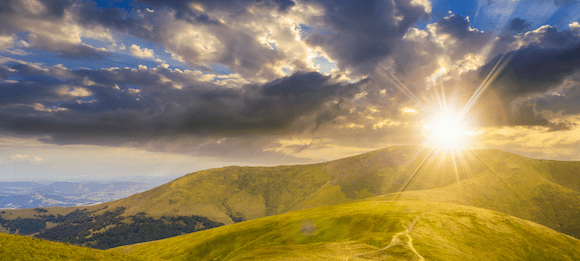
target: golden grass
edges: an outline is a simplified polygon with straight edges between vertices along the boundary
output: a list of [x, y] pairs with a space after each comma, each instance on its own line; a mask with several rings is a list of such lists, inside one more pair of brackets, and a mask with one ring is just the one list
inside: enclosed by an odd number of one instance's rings
[[129, 261], [136, 260], [152, 260], [146, 257], [132, 256], [127, 254], [115, 252], [111, 252], [59, 243], [16, 235], [12, 235], [0, 233], [0, 260], [29, 260], [33, 261], [42, 260], [125, 260]]
[[[409, 235], [412, 239], [412, 244], [418, 253], [427, 260], [580, 260], [580, 241], [537, 224], [500, 213], [483, 209], [443, 203], [408, 201], [393, 202], [367, 201], [298, 211], [225, 226], [167, 239], [116, 248], [111, 250], [125, 253], [170, 260], [348, 260], [364, 260], [353, 256], [382, 248], [390, 243], [394, 235], [405, 230], [415, 219], [419, 218]], [[374, 259], [382, 257], [399, 258], [414, 256], [409, 248], [400, 244], [395, 247], [370, 253]], [[401, 236], [402, 241], [408, 242], [408, 238]]]

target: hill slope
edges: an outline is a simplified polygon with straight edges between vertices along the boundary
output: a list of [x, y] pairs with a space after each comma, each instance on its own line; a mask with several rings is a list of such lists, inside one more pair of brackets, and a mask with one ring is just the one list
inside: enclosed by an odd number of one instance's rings
[[310, 209], [225, 226], [167, 239], [116, 248], [115, 251], [161, 259], [184, 260], [366, 260], [370, 258], [385, 260], [580, 260], [580, 241], [537, 224], [500, 213], [478, 208], [442, 203], [407, 201], [401, 202], [369, 201]]
[[134, 261], [141, 260], [150, 260], [149, 258], [129, 255], [115, 252], [110, 252], [88, 248], [53, 242], [21, 236], [4, 234], [0, 233], [0, 259], [3, 260], [64, 260], [130, 260]]
[[[37, 233], [38, 237], [101, 248], [105, 248], [169, 237], [244, 220], [249, 220], [308, 208], [347, 203], [383, 195], [389, 195], [379, 200], [390, 200], [394, 198], [450, 202], [490, 209], [533, 221], [570, 235], [578, 236], [580, 223], [580, 162], [562, 162], [531, 159], [496, 150], [467, 151], [456, 154], [413, 146], [401, 146], [383, 149], [352, 157], [318, 164], [270, 167], [228, 167], [195, 172], [145, 192], [133, 195], [127, 198], [94, 206], [78, 208], [47, 208], [39, 210], [7, 210], [0, 214], [0, 225], [8, 231], [30, 234]], [[401, 190], [408, 191], [394, 195]]]
[[[426, 190], [405, 191], [399, 194], [389, 194], [371, 198], [366, 200], [424, 200], [453, 203], [484, 208], [501, 212], [541, 224], [563, 233], [580, 238], [580, 189], [579, 185], [580, 179], [580, 164], [576, 162], [564, 162], [528, 159], [503, 152], [496, 152], [510, 165], [509, 169], [502, 171], [496, 171], [492, 174], [466, 180], [441, 188]], [[485, 157], [487, 152], [478, 152]]]

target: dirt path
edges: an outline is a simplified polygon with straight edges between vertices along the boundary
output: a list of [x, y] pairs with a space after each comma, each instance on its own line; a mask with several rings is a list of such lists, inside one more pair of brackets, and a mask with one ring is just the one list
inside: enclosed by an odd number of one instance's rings
[[[424, 214], [422, 214], [416, 218], [411, 224], [405, 227], [405, 231], [395, 234], [392, 239], [389, 245], [385, 246], [385, 247], [380, 249], [367, 252], [351, 256], [346, 259], [346, 261], [350, 261], [352, 258], [359, 257], [377, 252], [386, 251], [390, 248], [397, 245], [401, 244], [411, 250], [421, 261], [426, 261], [415, 249], [412, 243], [412, 237], [408, 234], [412, 232], [415, 225]], [[409, 241], [405, 242], [398, 238], [402, 235], [406, 235]]]

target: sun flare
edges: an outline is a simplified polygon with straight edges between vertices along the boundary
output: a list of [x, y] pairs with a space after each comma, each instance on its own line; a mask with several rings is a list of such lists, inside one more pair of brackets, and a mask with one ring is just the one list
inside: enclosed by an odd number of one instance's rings
[[436, 148], [437, 147], [452, 149], [459, 149], [464, 147], [468, 136], [472, 134], [467, 130], [468, 128], [465, 123], [461, 118], [450, 115], [439, 115], [441, 116], [434, 117], [432, 121], [424, 125], [424, 129], [427, 130], [429, 139], [431, 143], [435, 144]]

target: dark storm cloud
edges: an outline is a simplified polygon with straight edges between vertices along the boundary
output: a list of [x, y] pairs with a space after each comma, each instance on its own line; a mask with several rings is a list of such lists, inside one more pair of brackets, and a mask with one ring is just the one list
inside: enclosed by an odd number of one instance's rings
[[[564, 78], [570, 75], [580, 67], [580, 42], [568, 47], [545, 49], [535, 45], [531, 45], [509, 53], [505, 56], [508, 58], [507, 63], [504, 68], [497, 77], [492, 86], [506, 96], [514, 98], [530, 94], [545, 92], [557, 86], [563, 82]], [[480, 76], [482, 79], [486, 77], [495, 65], [502, 57], [498, 55], [487, 64], [481, 68], [481, 72]]]
[[311, 34], [305, 39], [309, 44], [322, 47], [333, 59], [337, 60], [340, 68], [351, 68], [366, 73], [374, 70], [376, 62], [392, 54], [393, 45], [406, 33], [409, 28], [421, 18], [426, 18], [427, 14], [423, 6], [411, 4], [411, 1], [404, 0], [386, 1], [375, 0], [371, 1], [344, 1], [324, 0], [318, 2], [326, 9], [322, 18], [322, 26], [326, 31]]
[[[266, 48], [261, 44], [257, 42], [255, 37], [249, 34], [242, 32], [231, 30], [231, 28], [224, 28], [220, 31], [223, 33], [216, 35], [216, 36], [225, 47], [221, 55], [217, 58], [217, 62], [229, 66], [229, 68], [234, 69], [243, 75], [254, 75], [261, 70], [268, 71], [268, 64], [275, 60], [281, 59], [282, 57], [278, 52], [270, 48]], [[273, 75], [267, 75], [270, 79]]]
[[580, 101], [580, 73], [575, 73], [575, 74], [565, 79], [563, 84], [562, 84], [553, 92], [547, 94], [540, 98], [536, 100], [536, 103], [538, 110], [546, 110], [554, 112], [558, 112], [562, 111], [566, 113], [576, 115], [580, 114], [580, 103], [577, 101]]
[[[453, 59], [462, 59], [465, 54], [472, 53], [479, 53], [483, 47], [487, 45], [492, 38], [491, 32], [484, 33], [476, 29], [471, 28], [469, 24], [469, 20], [458, 15], [453, 14], [429, 26], [430, 31], [436, 39], [445, 42], [447, 50], [446, 50]], [[450, 38], [453, 42], [449, 43]]]
[[[497, 41], [498, 45], [516, 42], [526, 44], [517, 50], [509, 52], [502, 58], [503, 54], [495, 57], [479, 69], [479, 82], [483, 81], [501, 58], [504, 62], [500, 63], [501, 70], [496, 74], [497, 78], [489, 85], [501, 98], [504, 105], [510, 111], [507, 124], [517, 126], [546, 126], [553, 130], [567, 130], [575, 125], [564, 120], [562, 115], [556, 116], [560, 110], [563, 114], [565, 109], [570, 113], [578, 113], [580, 106], [569, 101], [576, 98], [580, 82], [575, 75], [580, 67], [580, 39], [569, 31], [559, 31], [553, 27], [545, 26], [518, 37], [505, 35]], [[568, 106], [558, 106], [557, 103], [567, 101]], [[557, 93], [556, 90], [561, 88], [566, 83], [567, 87]]]
[[[52, 19], [61, 19], [64, 15], [66, 9], [73, 5], [77, 1], [71, 0], [41, 0], [37, 1], [44, 7], [41, 13], [37, 14], [26, 14], [31, 17], [34, 16], [39, 16], [46, 17]], [[2, 17], [7, 19], [10, 15], [19, 13], [20, 14], [27, 13], [22, 11], [28, 9], [26, 1], [14, 0], [4, 0], [0, 2], [0, 14], [2, 14], [1, 18]]]
[[[49, 74], [55, 70], [43, 70], [24, 64], [13, 64], [11, 68], [24, 79], [17, 83], [0, 83], [3, 94], [0, 100], [0, 129], [16, 134], [50, 135], [56, 143], [95, 143], [118, 139], [141, 141], [173, 135], [198, 135], [207, 136], [228, 134], [239, 135], [246, 133], [285, 133], [312, 128], [345, 112], [338, 104], [359, 92], [362, 82], [353, 84], [341, 82], [314, 72], [301, 72], [263, 84], [246, 85], [240, 88], [227, 88], [212, 83], [198, 81], [182, 72], [174, 71], [160, 67], [155, 70], [116, 69], [106, 70], [82, 70], [68, 71], [70, 77], [56, 77]], [[183, 84], [183, 89], [174, 88], [174, 83]], [[290, 128], [298, 122], [298, 127]], [[174, 79], [167, 83], [166, 78]], [[14, 106], [21, 106], [15, 111]]]
[[522, 32], [529, 28], [531, 25], [529, 22], [524, 19], [522, 19], [518, 17], [512, 19], [508, 22], [507, 29], [514, 32]]
[[440, 33], [449, 35], [457, 39], [462, 40], [467, 38], [472, 35], [472, 31], [470, 30], [469, 21], [458, 15], [451, 15], [442, 19], [436, 23], [437, 32]]
[[517, 111], [513, 112], [512, 118], [510, 123], [517, 126], [549, 126], [549, 121], [540, 114], [536, 109], [536, 104], [531, 102], [525, 102], [519, 106]]
[[549, 128], [548, 131], [558, 131], [569, 130], [577, 124], [571, 122], [563, 117], [563, 112], [555, 113], [549, 110], [545, 110], [539, 111], [537, 103], [535, 102], [526, 101], [519, 105], [516, 111], [514, 111], [509, 123], [515, 126], [544, 126]]

